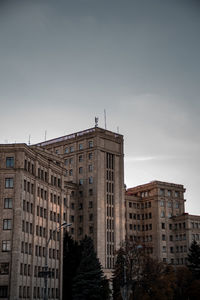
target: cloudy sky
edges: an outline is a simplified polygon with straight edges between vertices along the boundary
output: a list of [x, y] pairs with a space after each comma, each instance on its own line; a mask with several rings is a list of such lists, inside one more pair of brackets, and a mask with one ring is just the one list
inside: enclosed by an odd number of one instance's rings
[[48, 139], [93, 127], [95, 115], [99, 117], [99, 126], [104, 127], [104, 108], [107, 114], [107, 130], [118, 131], [125, 136], [125, 183], [129, 187], [155, 180], [184, 184], [187, 190], [185, 197], [187, 199], [186, 210], [193, 214], [200, 214], [199, 194], [200, 180], [200, 118], [200, 0], [48, 0], [0, 0], [0, 143], [27, 142], [31, 134], [31, 144], [44, 140], [46, 130]]

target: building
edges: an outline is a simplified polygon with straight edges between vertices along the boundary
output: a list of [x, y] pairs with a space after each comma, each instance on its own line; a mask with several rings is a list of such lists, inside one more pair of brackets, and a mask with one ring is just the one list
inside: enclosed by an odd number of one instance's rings
[[125, 196], [126, 216], [126, 237], [131, 240], [134, 240], [140, 243], [145, 247], [147, 252], [153, 257], [167, 263], [179, 265], [182, 264], [187, 264], [187, 258], [188, 250], [193, 239], [200, 240], [200, 216], [192, 216], [186, 213], [185, 212], [185, 201], [184, 196], [185, 188], [181, 185], [158, 181], [153, 181], [153, 182], [128, 189]]
[[49, 237], [52, 236], [49, 245], [48, 254], [48, 263], [49, 267], [52, 272], [52, 277], [48, 279], [48, 287], [49, 299], [59, 299], [62, 288], [62, 237], [63, 233], [55, 231], [61, 224], [69, 218], [67, 208], [69, 204], [71, 191], [74, 188], [72, 184], [66, 184], [65, 179], [65, 171], [62, 160], [58, 155], [50, 153], [43, 149], [22, 144], [10, 144], [8, 145], [0, 145], [0, 245], [1, 249], [0, 262], [0, 298], [9, 299], [39, 299], [43, 297], [44, 279], [40, 275], [44, 269], [46, 250], [46, 243]]
[[[12, 144], [0, 145], [0, 290], [0, 298], [13, 300], [22, 299], [42, 299], [44, 292], [44, 271], [46, 252], [48, 259], [48, 265], [52, 275], [48, 280], [48, 289], [49, 299], [62, 299], [62, 253], [63, 231], [56, 231], [64, 222], [71, 223], [70, 233], [75, 240], [79, 241], [87, 235], [92, 237], [96, 251], [106, 275], [110, 279], [114, 265], [116, 251], [125, 237], [138, 242], [145, 246], [146, 251], [159, 260], [173, 264], [185, 264], [189, 247], [193, 239], [200, 240], [200, 216], [191, 216], [185, 212], [184, 185], [155, 181], [125, 190], [124, 185], [124, 168], [123, 135], [95, 127], [90, 129], [43, 142], [33, 146], [28, 146], [24, 144]], [[47, 254], [46, 244], [51, 236]]]
[[55, 153], [64, 159], [66, 180], [79, 186], [72, 194], [69, 211], [70, 217], [69, 222], [74, 223], [70, 229], [73, 238], [80, 241], [85, 235], [92, 236], [97, 254], [104, 269], [105, 274], [109, 277], [112, 269], [114, 265], [115, 251], [119, 246], [125, 235], [125, 228], [124, 217], [125, 213], [124, 206], [124, 164], [123, 141], [123, 136], [97, 127], [37, 144], [37, 147], [45, 149], [52, 153]]

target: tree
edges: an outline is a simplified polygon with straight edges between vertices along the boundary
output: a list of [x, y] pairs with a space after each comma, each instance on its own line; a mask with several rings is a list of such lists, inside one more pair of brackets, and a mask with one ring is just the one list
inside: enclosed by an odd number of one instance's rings
[[189, 265], [188, 265], [195, 279], [199, 280], [200, 278], [200, 247], [194, 239], [189, 249], [188, 259]]
[[77, 242], [76, 242], [66, 233], [64, 237], [63, 250], [63, 300], [72, 300], [72, 284], [74, 277], [75, 277], [80, 263], [81, 251], [80, 247]]
[[125, 252], [123, 248], [120, 248], [117, 253], [117, 257], [114, 270], [112, 279], [113, 287], [113, 299], [116, 300], [120, 300], [122, 299], [121, 294], [120, 286], [121, 288], [124, 284], [124, 265], [125, 261], [124, 260]]
[[171, 267], [148, 256], [145, 256], [142, 265], [141, 274], [137, 281], [136, 280], [136, 285], [134, 290], [133, 299], [136, 300], [143, 299], [148, 300], [152, 299], [157, 300], [168, 300], [173, 299], [174, 295], [175, 282], [174, 284], [175, 276], [174, 271]]
[[72, 300], [105, 300], [109, 299], [110, 291], [108, 282], [103, 273], [101, 265], [95, 253], [92, 239], [90, 237], [86, 237], [80, 242], [81, 256], [80, 263], [75, 277], [73, 279], [73, 284], [72, 288], [73, 294]]
[[142, 261], [144, 257], [144, 252], [145, 248], [141, 245], [136, 242], [127, 240], [122, 243], [121, 248], [117, 252], [117, 258], [114, 270], [112, 279], [113, 283], [113, 299], [118, 300], [122, 299], [121, 291], [127, 295], [127, 296], [123, 298], [129, 297], [129, 293], [133, 291], [135, 287], [136, 282], [141, 275], [141, 271]]
[[148, 254], [148, 250], [145, 246], [133, 241], [125, 241], [122, 246], [117, 253], [117, 259], [113, 275], [113, 300], [121, 300], [122, 298], [120, 291], [120, 287], [125, 287], [126, 297], [123, 298], [130, 299], [138, 300], [142, 299], [144, 300], [148, 300], [152, 299], [157, 300], [172, 300], [174, 295], [175, 283], [175, 274], [173, 269], [169, 266], [163, 263], [151, 258]]

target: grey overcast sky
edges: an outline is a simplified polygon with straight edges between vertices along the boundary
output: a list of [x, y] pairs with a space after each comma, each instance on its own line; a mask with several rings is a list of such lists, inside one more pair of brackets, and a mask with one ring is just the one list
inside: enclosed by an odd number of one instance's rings
[[193, 214], [200, 214], [199, 194], [200, 184], [200, 118], [200, 0], [53, 0], [0, 0], [0, 143], [27, 142], [31, 134], [31, 144], [44, 140], [45, 130], [49, 139], [93, 127], [95, 115], [99, 117], [99, 126], [104, 127], [104, 107], [107, 113], [107, 129], [120, 132], [125, 137], [125, 183], [129, 187], [155, 180], [184, 184], [186, 188], [186, 211]]

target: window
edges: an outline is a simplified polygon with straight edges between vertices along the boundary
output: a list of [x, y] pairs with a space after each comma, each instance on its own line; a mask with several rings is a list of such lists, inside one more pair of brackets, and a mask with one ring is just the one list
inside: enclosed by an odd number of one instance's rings
[[89, 178], [89, 184], [92, 184], [93, 182], [93, 177], [91, 175]]
[[165, 223], [161, 223], [161, 228], [164, 229], [165, 229]]
[[93, 227], [91, 225], [89, 228], [89, 233], [92, 234], [93, 232]]
[[168, 214], [169, 219], [170, 218], [172, 217], [172, 213], [170, 211]]
[[79, 145], [79, 150], [82, 150], [83, 148], [83, 144], [81, 142]]
[[0, 298], [7, 298], [8, 296], [8, 286], [0, 286]]
[[7, 240], [3, 240], [2, 243], [2, 250], [3, 252], [7, 252], [11, 250], [11, 241]]
[[83, 179], [79, 179], [79, 185], [83, 185]]
[[160, 189], [160, 196], [164, 196], [165, 192], [165, 190], [164, 189]]
[[161, 211], [161, 218], [164, 218], [165, 216], [165, 212], [163, 211]]
[[69, 164], [73, 164], [73, 158], [70, 158], [69, 160]]
[[178, 198], [179, 196], [179, 192], [177, 191], [175, 191], [175, 197]]
[[171, 198], [172, 194], [171, 189], [170, 191], [169, 189], [167, 193], [169, 198], [170, 196]]
[[83, 155], [79, 155], [79, 162], [82, 162], [83, 160]]
[[93, 194], [93, 189], [89, 189], [89, 195], [92, 196]]
[[89, 141], [89, 148], [92, 148], [93, 146], [93, 141]]
[[67, 166], [69, 161], [67, 160], [69, 159], [65, 159], [64, 164], [65, 162], [66, 167]]
[[88, 156], [88, 157], [90, 161], [93, 157], [93, 153], [89, 153]]
[[93, 165], [89, 165], [88, 168], [89, 172], [92, 172], [93, 170]]
[[175, 204], [175, 208], [179, 208], [179, 203], [177, 201]]
[[74, 146], [70, 146], [70, 151], [71, 153], [74, 152]]
[[165, 253], [166, 251], [166, 246], [163, 246], [162, 248], [162, 252]]
[[69, 153], [69, 148], [67, 146], [65, 149], [65, 153]]
[[92, 208], [93, 206], [93, 202], [91, 201], [89, 201], [89, 208]]
[[11, 230], [12, 228], [12, 220], [10, 219], [4, 219], [3, 222], [3, 230]]
[[70, 169], [69, 172], [69, 176], [72, 176], [73, 174], [73, 169]]
[[160, 202], [160, 206], [163, 207], [164, 205], [164, 201], [162, 199]]
[[14, 157], [7, 157], [6, 160], [6, 168], [13, 168], [14, 166]]
[[12, 207], [12, 198], [5, 198], [4, 201], [4, 208], [7, 209], [11, 209]]
[[9, 263], [0, 263], [0, 275], [4, 275], [9, 274]]
[[162, 235], [162, 241], [165, 241], [166, 240], [166, 236], [164, 235]]
[[14, 184], [13, 185], [14, 181], [13, 183], [13, 178], [6, 178], [5, 181], [5, 188], [13, 188]]
[[83, 172], [83, 167], [79, 167], [79, 174], [82, 174]]
[[170, 202], [172, 201], [168, 202], [168, 207], [171, 208], [172, 206], [172, 202]]

